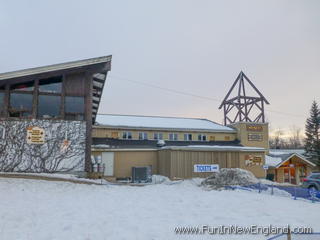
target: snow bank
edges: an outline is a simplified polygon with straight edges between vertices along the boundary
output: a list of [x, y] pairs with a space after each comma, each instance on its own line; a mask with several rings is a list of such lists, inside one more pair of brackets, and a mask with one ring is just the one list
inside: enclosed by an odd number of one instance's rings
[[171, 181], [168, 177], [160, 175], [152, 175], [152, 183], [154, 184], [158, 184], [167, 183], [171, 182]]
[[214, 189], [219, 189], [223, 188], [227, 186], [244, 186], [258, 183], [259, 181], [252, 173], [252, 172], [242, 169], [236, 168], [223, 168], [218, 172], [214, 173], [202, 182], [202, 185]]
[[198, 226], [207, 225], [211, 226], [230, 225], [236, 225], [245, 227], [253, 225], [264, 226], [271, 224], [275, 226], [311, 226], [316, 233], [320, 230], [319, 214], [320, 204], [303, 201], [295, 201], [289, 198], [275, 196], [246, 191], [206, 191], [194, 184], [200, 179], [192, 179], [183, 181], [179, 184], [168, 185], [164, 184], [147, 185], [143, 187], [119, 185], [89, 185], [60, 182], [18, 179], [0, 179], [0, 193], [1, 197], [0, 212], [1, 239], [38, 240], [46, 239], [55, 240], [61, 239], [84, 240], [124, 240], [128, 239], [151, 240], [180, 240], [184, 239], [207, 240], [217, 239], [222, 240], [238, 239], [243, 240], [262, 240], [268, 238], [261, 235], [212, 235], [208, 234], [198, 235], [176, 235], [173, 229], [178, 226]]

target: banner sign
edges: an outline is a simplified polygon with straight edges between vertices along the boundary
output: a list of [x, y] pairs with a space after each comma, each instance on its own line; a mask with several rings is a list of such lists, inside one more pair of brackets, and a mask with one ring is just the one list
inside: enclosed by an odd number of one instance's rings
[[194, 167], [194, 172], [219, 172], [219, 165], [217, 164], [195, 164]]

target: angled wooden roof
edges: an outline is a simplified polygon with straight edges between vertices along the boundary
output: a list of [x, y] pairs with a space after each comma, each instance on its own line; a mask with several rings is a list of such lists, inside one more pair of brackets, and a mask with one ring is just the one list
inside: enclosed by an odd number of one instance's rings
[[32, 68], [9, 72], [3, 73], [0, 74], [0, 82], [8, 82], [13, 83], [20, 82], [33, 77], [44, 77], [48, 75], [65, 73], [67, 72], [87, 70], [92, 74], [92, 84], [93, 88], [92, 103], [92, 119], [94, 124], [96, 118], [104, 86], [106, 80], [107, 72], [111, 70], [111, 65], [112, 55], [107, 55], [109, 56], [105, 56], [87, 59], [74, 61]]

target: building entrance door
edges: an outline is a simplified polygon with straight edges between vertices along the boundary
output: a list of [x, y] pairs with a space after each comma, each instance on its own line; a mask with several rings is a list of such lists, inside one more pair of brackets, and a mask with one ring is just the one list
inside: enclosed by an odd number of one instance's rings
[[295, 169], [296, 168], [284, 168], [284, 182], [294, 184], [296, 184]]
[[105, 166], [104, 171], [104, 176], [113, 176], [114, 174], [114, 152], [103, 152], [102, 155], [102, 162], [104, 165]]

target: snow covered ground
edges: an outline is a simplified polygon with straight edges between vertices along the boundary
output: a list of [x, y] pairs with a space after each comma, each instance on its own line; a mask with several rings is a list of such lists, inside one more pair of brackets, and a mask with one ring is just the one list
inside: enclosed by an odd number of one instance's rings
[[248, 226], [253, 224], [264, 226], [271, 224], [278, 226], [289, 224], [293, 226], [308, 226], [313, 227], [314, 231], [320, 231], [320, 224], [319, 220], [320, 204], [301, 200], [293, 200], [288, 197], [268, 195], [245, 191], [208, 191], [198, 186], [199, 179], [183, 181], [174, 184], [166, 181], [161, 184], [143, 186], [97, 185], [90, 185], [48, 181], [0, 178], [0, 239], [12, 240], [75, 239], [95, 240], [106, 239], [135, 239], [139, 240], [164, 239], [267, 239], [263, 236], [250, 236], [246, 235], [230, 236], [196, 235], [178, 235], [174, 234], [174, 228], [180, 226], [199, 226], [206, 225], [213, 226], [234, 224], [241, 226]]

